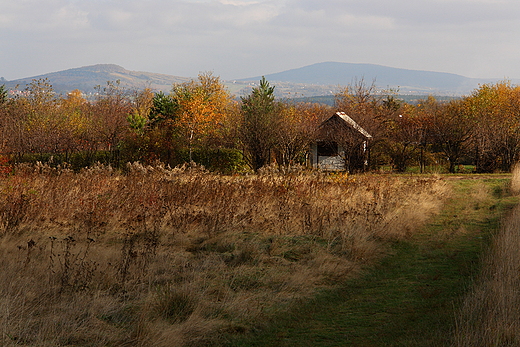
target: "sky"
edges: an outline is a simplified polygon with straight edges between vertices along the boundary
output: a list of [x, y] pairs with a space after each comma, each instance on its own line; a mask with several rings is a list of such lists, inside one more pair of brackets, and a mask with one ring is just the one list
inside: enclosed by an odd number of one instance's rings
[[10, 80], [95, 64], [117, 64], [129, 70], [152, 72], [193, 78], [202, 72], [211, 72], [225, 80], [244, 78], [270, 74], [321, 62], [367, 63], [407, 69], [455, 73], [466, 77], [508, 79], [520, 79], [520, 1], [515, 0], [25, 0], [0, 0], [0, 76]]

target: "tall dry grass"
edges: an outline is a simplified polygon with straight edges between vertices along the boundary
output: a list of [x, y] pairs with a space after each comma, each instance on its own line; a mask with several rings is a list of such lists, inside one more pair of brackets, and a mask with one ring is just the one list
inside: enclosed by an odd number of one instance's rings
[[513, 168], [512, 172], [511, 183], [511, 192], [516, 195], [520, 194], [520, 163], [517, 163]]
[[[520, 221], [520, 206], [514, 209], [493, 239], [491, 247], [483, 262], [483, 269], [478, 280], [470, 293], [465, 299], [461, 310], [455, 335], [456, 345], [460, 347], [489, 346], [520, 346]], [[511, 183], [511, 191], [516, 194], [520, 194], [520, 166], [517, 165], [513, 172]]]
[[385, 242], [409, 235], [438, 209], [446, 195], [446, 185], [437, 178], [398, 178], [386, 176], [347, 176], [300, 172], [281, 174], [268, 169], [259, 175], [243, 176], [221, 176], [208, 173], [198, 167], [168, 168], [160, 165], [145, 167], [137, 163], [129, 165], [124, 175], [108, 167], [96, 166], [75, 174], [66, 168], [52, 168], [42, 165], [17, 167], [16, 173], [0, 180], [0, 341], [2, 345], [55, 346], [103, 346], [107, 345], [136, 346], [193, 346], [215, 343], [221, 333], [241, 333], [293, 300], [311, 295], [319, 288], [333, 285], [359, 271], [362, 266], [385, 252]]

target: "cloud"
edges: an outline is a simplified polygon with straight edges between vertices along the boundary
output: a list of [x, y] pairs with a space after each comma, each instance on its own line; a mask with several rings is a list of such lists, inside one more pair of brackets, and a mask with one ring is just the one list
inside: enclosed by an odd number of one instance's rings
[[371, 0], [358, 1], [356, 0], [323, 0], [318, 3], [307, 0], [306, 3], [295, 0], [295, 3], [302, 3], [308, 7], [313, 7], [326, 8], [329, 12], [346, 10], [355, 15], [373, 15], [389, 17], [400, 23], [407, 24], [417, 24], [426, 25], [448, 23], [456, 25], [493, 20], [498, 21], [506, 19], [515, 19], [520, 7], [520, 2], [512, 0], [504, 1], [482, 0], [397, 0], [393, 1]]
[[79, 31], [88, 29], [97, 33], [107, 32], [124, 35], [129, 32], [136, 34], [143, 30], [147, 33], [158, 32], [167, 35], [179, 31], [195, 35], [212, 30], [245, 30], [251, 33], [289, 28], [306, 28], [319, 31], [327, 30], [332, 34], [348, 27], [354, 30], [391, 30], [397, 27], [443, 25], [460, 26], [467, 23], [478, 23], [486, 21], [512, 19], [519, 8], [516, 1], [498, 7], [495, 2], [485, 1], [402, 0], [396, 1], [368, 0], [362, 1], [346, 0], [322, 0], [318, 2], [313, 0], [249, 1], [240, 0], [174, 1], [128, 0], [124, 1], [108, 0], [73, 1], [57, 0], [46, 2], [43, 7], [41, 1], [10, 1], [0, 15], [2, 28], [11, 28], [24, 31], [31, 31], [42, 36], [52, 31], [65, 30]]
[[0, 28], [3, 30], [34, 33], [51, 31], [54, 29], [83, 27], [86, 23], [86, 13], [67, 1], [51, 1], [45, 6], [41, 6], [41, 2], [33, 1], [10, 1], [2, 4], [2, 10], [0, 16]]
[[228, 79], [270, 73], [322, 61], [366, 62], [399, 67], [437, 70], [486, 77], [503, 71], [520, 76], [515, 57], [518, 52], [516, 41], [520, 31], [516, 17], [520, 10], [520, 2], [515, 0], [293, 0], [50, 0], [20, 0], [4, 2], [0, 15], [0, 69], [6, 78], [23, 77], [35, 72], [43, 73], [85, 64], [110, 62], [120, 64], [128, 68], [191, 76], [201, 71], [212, 70]]

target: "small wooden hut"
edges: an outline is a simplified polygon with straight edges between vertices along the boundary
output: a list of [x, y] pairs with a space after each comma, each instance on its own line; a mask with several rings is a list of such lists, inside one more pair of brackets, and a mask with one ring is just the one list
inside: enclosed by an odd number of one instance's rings
[[343, 112], [337, 112], [326, 120], [319, 126], [317, 134], [317, 140], [311, 145], [311, 165], [315, 168], [330, 171], [346, 171], [350, 172], [359, 171], [364, 171], [368, 164], [368, 142], [372, 137], [369, 133], [360, 126], [351, 118]]

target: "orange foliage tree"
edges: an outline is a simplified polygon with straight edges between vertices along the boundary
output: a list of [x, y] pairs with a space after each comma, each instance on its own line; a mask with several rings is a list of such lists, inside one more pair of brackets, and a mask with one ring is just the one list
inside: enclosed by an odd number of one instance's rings
[[181, 140], [187, 145], [189, 152], [189, 160], [193, 161], [193, 151], [194, 147], [207, 147], [211, 140], [218, 134], [219, 128], [223, 126], [223, 121], [232, 105], [232, 99], [230, 94], [221, 82], [219, 77], [214, 76], [210, 73], [200, 73], [197, 80], [174, 85], [172, 90], [171, 97], [175, 106], [176, 113], [175, 124], [179, 132]]

